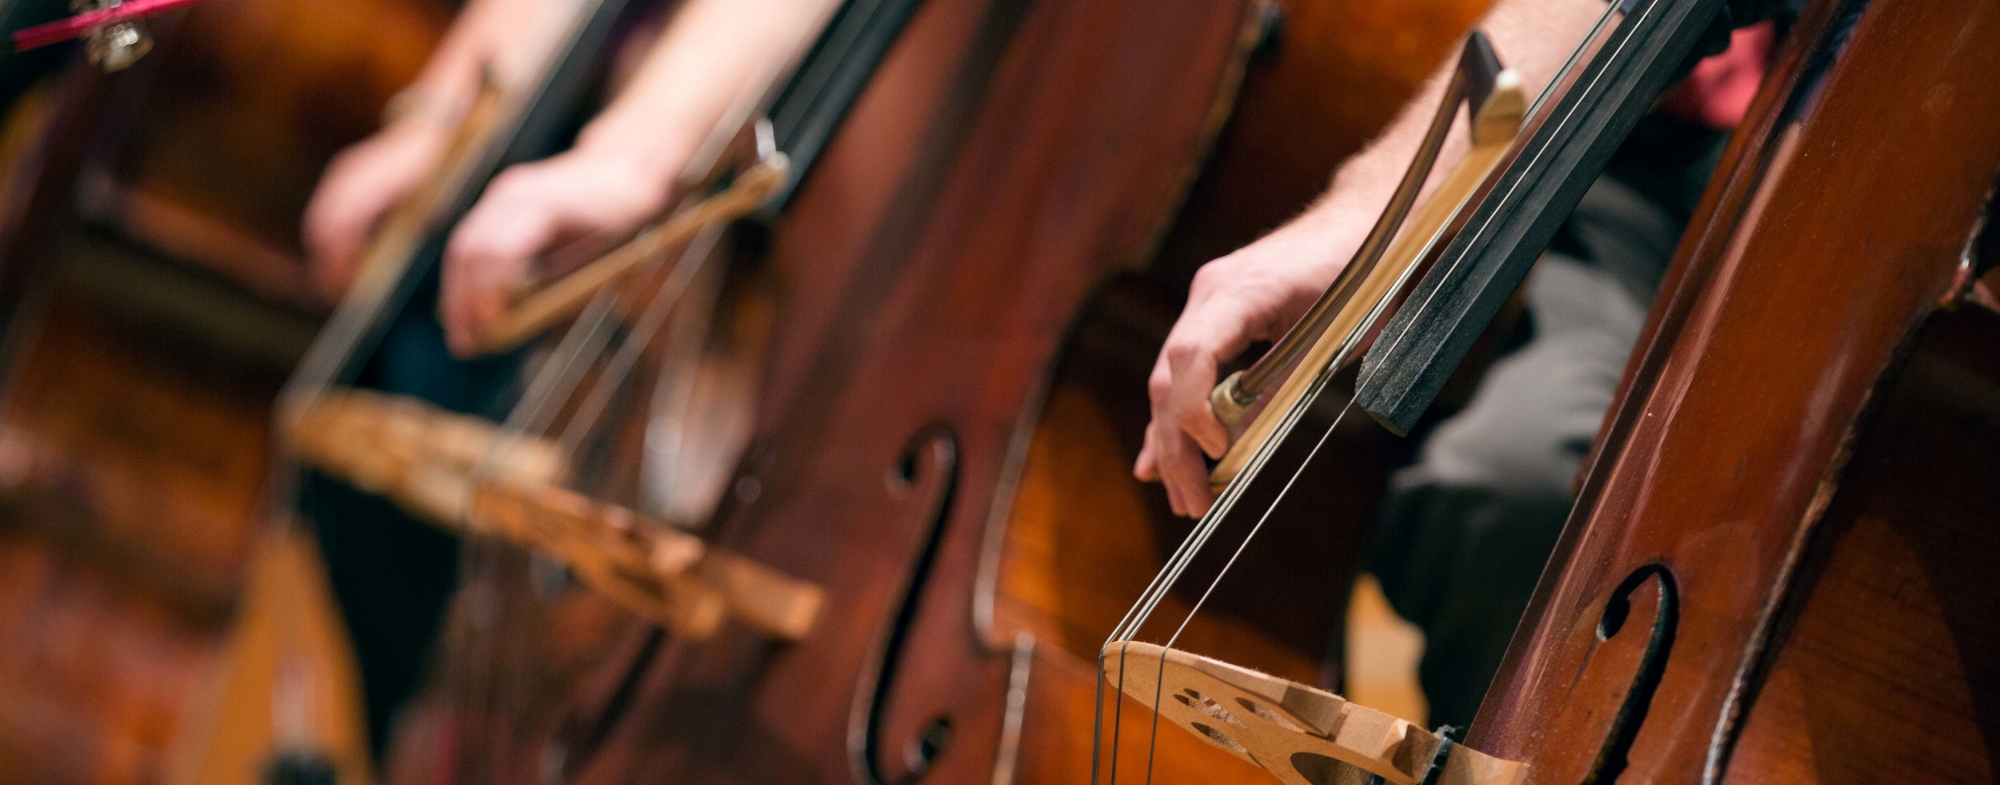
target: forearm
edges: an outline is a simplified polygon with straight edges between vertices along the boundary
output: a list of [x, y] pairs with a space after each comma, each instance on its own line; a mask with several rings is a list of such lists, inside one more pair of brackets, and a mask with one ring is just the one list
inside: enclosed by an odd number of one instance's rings
[[412, 102], [406, 114], [449, 124], [477, 95], [483, 67], [505, 54], [518, 48], [533, 35], [535, 25], [545, 16], [544, 11], [553, 4], [548, 0], [470, 0], [461, 10], [418, 75], [405, 90], [403, 99]]
[[615, 155], [669, 184], [719, 123], [747, 95], [759, 90], [807, 45], [837, 0], [687, 0], [623, 90], [581, 133], [577, 147]]
[[[1337, 267], [1360, 239], [1353, 228], [1358, 224], [1364, 227], [1383, 209], [1419, 146], [1458, 59], [1455, 51], [1390, 125], [1368, 147], [1343, 163], [1326, 195], [1286, 230], [1328, 236], [1340, 250], [1338, 257], [1315, 261]], [[1503, 63], [1521, 74], [1527, 95], [1534, 96], [1553, 77], [1568, 55], [1606, 8], [1605, 0], [1498, 0], [1478, 25], [1492, 42]], [[1469, 148], [1463, 122], [1452, 132], [1433, 172], [1434, 182]]]

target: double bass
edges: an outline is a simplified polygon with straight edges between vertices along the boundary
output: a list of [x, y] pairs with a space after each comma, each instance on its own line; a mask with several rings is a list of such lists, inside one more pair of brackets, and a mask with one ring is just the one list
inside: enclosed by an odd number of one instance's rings
[[[244, 647], [246, 620], [275, 605], [312, 631], [315, 642], [336, 642], [339, 623], [303, 541], [268, 538], [259, 513], [269, 452], [267, 412], [286, 372], [325, 314], [307, 287], [295, 220], [325, 159], [375, 126], [382, 100], [414, 74], [447, 15], [444, 2], [376, 0], [342, 6], [283, 1], [206, 4], [152, 21], [152, 52], [113, 75], [74, 58], [10, 106], [6, 150], [0, 305], [7, 324], [0, 443], [9, 470], [0, 482], [1, 635], [0, 690], [10, 708], [0, 725], [7, 782], [254, 781], [262, 758], [248, 753], [232, 778], [196, 764], [210, 745], [221, 674]], [[331, 689], [314, 706], [317, 741], [341, 766], [365, 767], [354, 701]], [[62, 64], [64, 49], [28, 53]]]
[[[1731, 146], [1677, 255], [1586, 473], [1579, 502], [1501, 670], [1466, 740], [1383, 726], [1336, 697], [1209, 659], [1120, 639], [1107, 646], [1106, 679], [1118, 679], [1121, 658], [1141, 663], [1133, 697], [1176, 724], [1249, 755], [1283, 781], [1323, 782], [1355, 765], [1388, 780], [1496, 781], [1985, 782], [1993, 777], [1996, 582], [1976, 565], [1990, 561], [1994, 432], [1993, 295], [1981, 280], [1995, 264], [1989, 215], [2000, 157], [1991, 122], [2000, 109], [1990, 52], [1938, 44], [1988, 35], [2000, 10], [1989, 3], [1930, 4], [1881, 1], [1815, 3], [1799, 23]], [[1545, 240], [1534, 194], [1565, 194], [1575, 171], [1590, 171], [1593, 141], [1548, 145], [1563, 129], [1542, 120], [1514, 161], [1551, 160], [1550, 168], [1504, 166], [1442, 258], [1374, 341], [1354, 405], [1396, 428], [1424, 409], [1459, 352]], [[1623, 49], [1673, 65], [1679, 26], [1705, 27], [1714, 7], [1692, 2], [1636, 5], [1584, 72], [1644, 103], [1657, 92], [1604, 56]], [[1549, 114], [1617, 127], [1619, 109], [1591, 113], [1592, 90], [1572, 90]], [[1466, 746], [1494, 757], [1459, 760]]]
[[[657, 401], [655, 365], [625, 381], [604, 373], [623, 350], [566, 351], [595, 339], [585, 318], [546, 364], [586, 369], [552, 384], [584, 392], [517, 409], [466, 506], [443, 515], [544, 552], [479, 546], [460, 605], [462, 638], [435, 706], [443, 717], [408, 748], [447, 751], [449, 761], [411, 776], [509, 776], [528, 771], [586, 779], [660, 770], [634, 757], [693, 754], [691, 776], [830, 777], [859, 767], [877, 778], [978, 771], [1001, 777], [1066, 778], [1085, 771], [1090, 645], [1063, 625], [1092, 626], [1105, 608], [1039, 611], [1032, 587], [999, 587], [1002, 549], [1019, 550], [1012, 527], [999, 527], [1039, 431], [1030, 428], [1068, 325], [1104, 271], [1137, 263], [1176, 202], [1254, 45], [1272, 31], [1266, 9], [1230, 3], [1146, 15], [1130, 3], [1088, 9], [1017, 3], [933, 3], [916, 11], [847, 119], [771, 230], [749, 246], [788, 286], [758, 405], [759, 428], [698, 547], [672, 532], [629, 471], [649, 438], [638, 417], [610, 426], [590, 418], [608, 401]], [[684, 602], [705, 590], [658, 569], [662, 543], [749, 560], [824, 591], [823, 615], [807, 630], [755, 624], [715, 630]], [[788, 681], [812, 680], [818, 721], [787, 724], [815, 740], [792, 757], [752, 749], [778, 725], [737, 719], [779, 700], [796, 709]], [[1309, 679], [1318, 672], [1327, 630], [1306, 624], [1248, 639], [1259, 657]], [[682, 261], [659, 267], [605, 307], [636, 315]], [[708, 667], [756, 669], [740, 688], [712, 692]], [[526, 489], [504, 490], [511, 467], [559, 464]], [[983, 693], [953, 696], [910, 685], [960, 680], [973, 673]], [[606, 332], [644, 362], [643, 330], [625, 326]], [[773, 112], [770, 150], [803, 161]], [[852, 4], [833, 20], [866, 20], [874, 4]], [[1032, 683], [1034, 714], [1007, 706]], [[518, 459], [553, 444], [557, 462]], [[603, 636], [567, 652], [563, 635]], [[1194, 746], [1186, 759], [1233, 765]], [[675, 672], [694, 680], [675, 688], [653, 682]], [[1000, 353], [987, 363], [960, 354], [973, 347]], [[933, 63], [956, 55], [959, 71], [938, 74]], [[873, 168], [865, 181], [852, 178], [852, 158]], [[1029, 623], [1060, 645], [1038, 649]], [[671, 284], [683, 304], [697, 277]], [[402, 497], [420, 507], [426, 492], [406, 486]]]
[[1639, 779], [1693, 782], [1990, 782], [2000, 771], [2000, 588], [1992, 572], [2000, 423], [2000, 316], [1981, 278], [1999, 262], [1990, 215], [2000, 163], [2000, 93], [1992, 89], [2000, 57], [1939, 43], [1992, 36], [2000, 25], [2000, 7], [1988, 2], [1872, 2], [1816, 2], [1802, 20], [1729, 151], [1677, 256], [1591, 462], [1576, 510], [1471, 735], [1475, 743], [1534, 762], [1536, 781]]
[[[726, 626], [707, 637], [637, 626], [624, 649], [596, 664], [600, 688], [573, 691], [568, 710], [466, 762], [489, 772], [550, 771], [587, 780], [676, 771], [697, 779], [827, 779], [864, 771], [871, 778], [990, 776], [1029, 746], [1023, 732], [1060, 734], [1061, 724], [1023, 729], [1006, 706], [1037, 658], [1030, 634], [1001, 639], [975, 626], [987, 519], [1025, 407], [1072, 314], [1105, 270], [1137, 260], [1177, 199], [1262, 24], [1252, 5], [1190, 2], [1163, 10], [1137, 3], [931, 2], [916, 9], [768, 240], [763, 259], [790, 288], [759, 397], [759, 428], [704, 539], [708, 546], [814, 586], [823, 598], [821, 619], [789, 641], [751, 625]], [[454, 725], [460, 732], [522, 695], [503, 680]], [[980, 688], [960, 696], [928, 687], [943, 680]], [[770, 744], [786, 733], [809, 733], [804, 743]], [[475, 519], [505, 511], [474, 501]], [[775, 148], [797, 163], [797, 148], [781, 142]], [[867, 179], [835, 176], [868, 166]]]

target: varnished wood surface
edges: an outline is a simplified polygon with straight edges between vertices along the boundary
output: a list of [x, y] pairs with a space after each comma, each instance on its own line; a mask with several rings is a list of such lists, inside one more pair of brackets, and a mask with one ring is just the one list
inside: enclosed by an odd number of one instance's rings
[[[764, 491], [725, 516], [717, 539], [726, 546], [826, 588], [829, 620], [796, 646], [776, 647], [735, 634], [704, 645], [674, 645], [638, 684], [638, 697], [582, 775], [584, 782], [667, 776], [690, 782], [843, 780], [868, 757], [892, 778], [909, 769], [903, 752], [934, 716], [950, 715], [952, 739], [926, 775], [942, 781], [989, 780], [1001, 745], [1012, 652], [972, 615], [976, 578], [999, 479], [1026, 404], [1082, 298], [1105, 271], [1139, 263], [1207, 138], [1211, 105], [1243, 37], [1244, 7], [1237, 3], [934, 2], [923, 6], [781, 229], [774, 250], [788, 290], [767, 410], [786, 413], [764, 432], [783, 436], [776, 452], [746, 472]], [[879, 747], [854, 752], [856, 699], [881, 677]], [[853, 140], [868, 140], [862, 151], [917, 152], [914, 163], [852, 171]], [[908, 625], [900, 650], [879, 644], [898, 621]], [[927, 572], [918, 568], [934, 525], [939, 538]], [[810, 211], [808, 201], [847, 196]]]
[[1980, 783], [2000, 777], [2000, 582], [1992, 569], [2000, 560], [2000, 482], [2000, 314], [1970, 304], [1927, 324], [1894, 384], [1881, 391], [1880, 411], [1857, 444], [1802, 572], [1797, 606], [1777, 642], [1778, 653], [1746, 721], [1727, 783], [1784, 781], [1804, 783]]
[[264, 297], [314, 311], [324, 306], [309, 286], [298, 236], [299, 218], [328, 160], [342, 148], [376, 130], [384, 101], [416, 75], [456, 7], [448, 0], [347, 0], [336, 6], [315, 0], [211, 0], [161, 26], [155, 51], [111, 85], [111, 122], [99, 130], [85, 174], [98, 187], [82, 205], [86, 218], [163, 253], [227, 278]]
[[[1940, 498], [1899, 482], [1897, 441], [1917, 433], [1855, 442], [1875, 410], [1900, 377], [1925, 385], [1924, 359], [1908, 377], [1898, 363], [1957, 276], [1960, 257], [2000, 162], [2000, 56], [1969, 42], [2000, 34], [2000, 6], [1990, 2], [1815, 3], [1753, 108], [1670, 273], [1582, 500], [1473, 731], [1473, 745], [1534, 763], [1534, 782], [1577, 782], [1590, 766], [1629, 687], [1655, 614], [1655, 581], [1637, 590], [1624, 632], [1600, 642], [1596, 626], [1611, 588], [1646, 563], [1664, 565], [1680, 586], [1678, 628], [1657, 694], [1636, 733], [1627, 780], [1690, 782], [1725, 775], [1738, 782], [1844, 781], [1898, 772], [1918, 781], [1984, 781], [1991, 771], [1990, 716], [1965, 725], [1966, 700], [1951, 686], [1942, 640], [1952, 638], [1973, 706], [1990, 705], [1990, 626], [1953, 619], [1990, 601], [1992, 577], [1927, 598], [1922, 583], [1966, 578], [1951, 560], [1931, 561], [1878, 538], [1926, 526], [1910, 549], [1968, 525], [1984, 530], [1979, 492], [1960, 489]], [[1896, 584], [1896, 619], [1867, 619], [1884, 577], [1899, 574], [1925, 581]], [[1833, 741], [1827, 732], [1856, 721], [1863, 702], [1882, 726], [1866, 741]], [[1925, 445], [1926, 460], [1991, 461], [1976, 451], [1954, 455], [1948, 438]], [[1891, 677], [1877, 655], [1946, 670]], [[1943, 386], [1954, 397], [1991, 388], [1975, 376]], [[1909, 515], [1870, 521], [1885, 492]], [[1836, 4], [1860, 11], [1851, 29], [1828, 23]], [[1801, 703], [1802, 688], [1817, 684], [1826, 691]], [[1982, 431], [1977, 414], [1959, 427]], [[1886, 459], [1859, 452], [1887, 448]], [[1890, 547], [1862, 554], [1871, 541]]]
[[[297, 214], [329, 155], [373, 128], [381, 100], [410, 77], [443, 22], [442, 4], [391, 0], [353, 5], [284, 0], [274, 3], [222, 0], [158, 22], [160, 47], [139, 66], [108, 78], [77, 69], [58, 81], [40, 137], [16, 149], [5, 201], [5, 397], [0, 402], [0, 494], [10, 567], [0, 597], [8, 618], [0, 630], [0, 703], [10, 719], [0, 729], [0, 779], [25, 782], [116, 783], [252, 781], [262, 760], [219, 777], [189, 777], [230, 637], [261, 531], [270, 399], [315, 326], [296, 247]], [[251, 722], [231, 731], [269, 735], [269, 725]]]
[[0, 640], [0, 754], [0, 783], [31, 785], [54, 782], [139, 783], [162, 781], [170, 768], [175, 743], [185, 726], [186, 710], [200, 694], [200, 677], [214, 662], [214, 625], [189, 625], [181, 611], [158, 594], [158, 587], [104, 562], [96, 553], [66, 544], [50, 534], [20, 530], [11, 522], [0, 534]]

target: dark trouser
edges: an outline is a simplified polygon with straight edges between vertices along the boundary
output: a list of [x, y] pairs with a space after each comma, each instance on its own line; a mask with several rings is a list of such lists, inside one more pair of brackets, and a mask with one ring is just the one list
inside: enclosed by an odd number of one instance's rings
[[[302, 485], [300, 507], [318, 534], [333, 590], [354, 645], [364, 693], [370, 745], [378, 761], [387, 743], [395, 713], [418, 688], [439, 628], [445, 605], [457, 583], [458, 545], [457, 537], [407, 514], [388, 501], [322, 475], [308, 474]], [[360, 385], [421, 398], [451, 410], [493, 417], [503, 415], [515, 389], [519, 359], [509, 356], [470, 362], [455, 360], [444, 346], [442, 330], [434, 315], [436, 290], [434, 278], [397, 317], [358, 381]]]
[[1427, 644], [1418, 676], [1431, 706], [1431, 724], [1466, 727], [1473, 718], [1572, 506], [1571, 484], [1609, 405], [1646, 313], [1646, 301], [1679, 236], [1680, 224], [1646, 198], [1609, 179], [1599, 181], [1571, 219], [1563, 248], [1545, 253], [1524, 285], [1533, 337], [1493, 365], [1466, 408], [1440, 424], [1423, 445], [1416, 462], [1393, 476], [1369, 564], [1397, 612], [1424, 630]]

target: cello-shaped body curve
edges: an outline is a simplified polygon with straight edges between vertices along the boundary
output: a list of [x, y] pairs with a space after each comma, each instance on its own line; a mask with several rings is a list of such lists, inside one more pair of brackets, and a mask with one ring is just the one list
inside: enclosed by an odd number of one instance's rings
[[1533, 764], [1532, 782], [1784, 782], [1990, 782], [2000, 745], [2000, 657], [1995, 657], [2000, 586], [1988, 568], [1995, 554], [1993, 472], [2000, 467], [1993, 312], [1957, 301], [1994, 256], [1980, 229], [2000, 162], [2000, 57], [1973, 42], [2000, 35], [2000, 4], [1858, 0], [1818, 3], [1804, 16], [1732, 146], [1670, 273], [1555, 558], [1474, 727], [1470, 744]]
[[[1159, 3], [1130, 1], [933, 0], [919, 10], [773, 236], [770, 254], [782, 308], [759, 420], [764, 423], [713, 531], [713, 542], [825, 589], [826, 616], [805, 640], [782, 646], [734, 629], [705, 644], [671, 639], [632, 682], [630, 703], [578, 775], [585, 782], [668, 776], [683, 782], [989, 781], [1040, 750], [1020, 742], [1028, 724], [1017, 697], [1046, 683], [1030, 637], [994, 627], [979, 610], [981, 563], [1006, 464], [1077, 310], [1107, 274], [1143, 263], [1213, 137], [1261, 25], [1253, 5], [1235, 0]], [[1051, 726], [1088, 749], [1090, 671], [1078, 667], [1082, 699], [1061, 705], [1084, 713]]]

